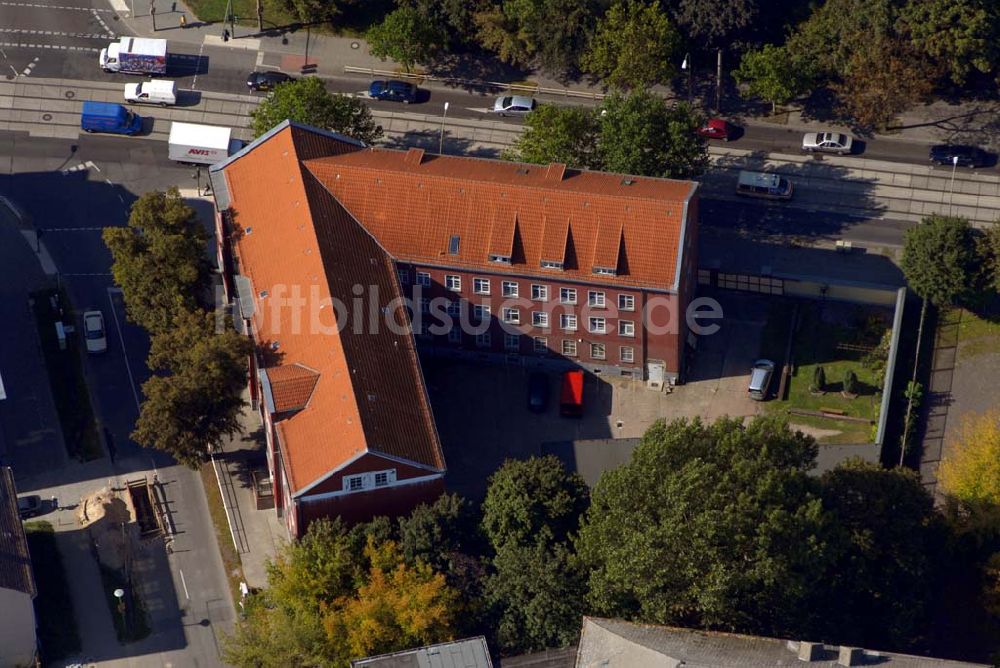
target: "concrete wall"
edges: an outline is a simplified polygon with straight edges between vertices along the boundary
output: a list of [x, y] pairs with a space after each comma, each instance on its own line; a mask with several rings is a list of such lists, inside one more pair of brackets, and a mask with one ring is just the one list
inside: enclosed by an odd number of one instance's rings
[[33, 665], [36, 647], [35, 618], [31, 597], [25, 593], [0, 587], [0, 668], [10, 668]]
[[850, 285], [791, 279], [784, 279], [784, 295], [816, 299], [826, 298], [832, 300], [892, 307], [896, 301], [896, 289], [871, 286]]

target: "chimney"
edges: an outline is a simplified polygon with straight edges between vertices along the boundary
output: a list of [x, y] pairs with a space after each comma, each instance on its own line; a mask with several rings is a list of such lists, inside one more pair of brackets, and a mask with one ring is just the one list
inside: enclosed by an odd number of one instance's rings
[[849, 647], [847, 646], [840, 646], [839, 650], [838, 665], [848, 667], [863, 665], [862, 664], [864, 656], [862, 648]]
[[562, 182], [566, 169], [566, 165], [562, 163], [550, 163], [546, 171], [545, 180], [549, 181]]
[[819, 659], [823, 649], [823, 645], [820, 643], [801, 641], [799, 644], [798, 657], [800, 661], [811, 662]]
[[404, 163], [407, 164], [417, 166], [421, 164], [425, 152], [424, 149], [418, 148], [409, 148], [404, 158]]

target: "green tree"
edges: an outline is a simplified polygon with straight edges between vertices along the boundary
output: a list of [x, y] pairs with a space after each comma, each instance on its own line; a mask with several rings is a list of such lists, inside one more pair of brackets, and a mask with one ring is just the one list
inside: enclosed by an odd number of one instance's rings
[[760, 418], [745, 427], [740, 419], [723, 418], [710, 425], [694, 420], [658, 421], [645, 433], [629, 464], [605, 473], [592, 493], [592, 501], [577, 540], [578, 553], [590, 570], [588, 601], [598, 614], [621, 616], [646, 622], [731, 630], [782, 637], [789, 633], [798, 637], [815, 626], [816, 620], [808, 601], [835, 553], [827, 538], [831, 521], [820, 500], [818, 482], [806, 473], [814, 465], [817, 449], [815, 441], [774, 418]]
[[587, 506], [588, 488], [578, 474], [568, 472], [558, 459], [552, 455], [521, 460], [507, 460], [491, 477], [482, 509], [483, 515], [482, 524], [485, 535], [494, 547], [509, 543], [526, 544], [533, 541], [543, 529], [548, 529], [553, 540], [562, 541], [577, 528], [580, 516]]
[[825, 373], [824, 369], [822, 365], [817, 365], [814, 370], [812, 386], [811, 385], [810, 391], [819, 393], [823, 392], [826, 384]]
[[857, 387], [858, 382], [856, 374], [853, 370], [849, 369], [845, 372], [843, 383], [843, 393], [850, 395], [856, 394], [858, 388]]
[[850, 71], [852, 58], [860, 51], [872, 44], [893, 36], [897, 3], [893, 0], [827, 0], [809, 15], [808, 19], [797, 27], [787, 41], [787, 49], [794, 59], [810, 64], [810, 69], [818, 75], [827, 79], [846, 76]]
[[821, 637], [836, 637], [841, 642], [865, 646], [880, 642], [887, 646], [908, 646], [923, 627], [939, 571], [938, 564], [946, 537], [940, 517], [934, 508], [933, 500], [914, 471], [900, 468], [887, 470], [876, 464], [852, 460], [823, 475], [821, 483], [823, 504], [833, 516], [843, 549], [815, 589], [815, 608], [822, 611], [825, 628]]
[[505, 62], [526, 66], [537, 64], [550, 70], [563, 71], [575, 65], [596, 20], [595, 0], [502, 0], [475, 14], [474, 19], [478, 29], [479, 42], [485, 48], [493, 51]]
[[691, 41], [713, 47], [725, 46], [731, 42], [740, 31], [750, 26], [760, 10], [756, 0], [680, 0], [676, 4], [675, 16], [677, 21]]
[[153, 376], [143, 384], [144, 399], [132, 438], [141, 445], [167, 451], [179, 461], [195, 468], [201, 464], [209, 451], [223, 436], [238, 433], [241, 428], [238, 419], [244, 404], [240, 394], [247, 381], [247, 358], [251, 351], [250, 340], [232, 331], [213, 332], [215, 315], [197, 310], [192, 312], [182, 312], [174, 318], [171, 328], [155, 335], [151, 344], [150, 367], [168, 370], [168, 374]]
[[1000, 221], [994, 221], [978, 239], [978, 254], [982, 263], [981, 271], [984, 284], [989, 286], [995, 292], [1000, 292]]
[[439, 34], [452, 45], [464, 45], [475, 46], [476, 33], [475, 14], [484, 10], [485, 0], [397, 0], [397, 7], [412, 7], [429, 23], [435, 27]]
[[264, 0], [267, 9], [281, 13], [287, 13], [300, 22], [309, 24], [316, 23], [324, 23], [333, 21], [342, 12], [342, 5], [348, 4], [350, 0], [343, 2], [336, 0]]
[[911, 0], [902, 7], [899, 16], [899, 28], [914, 48], [943, 66], [954, 83], [962, 85], [973, 71], [988, 73], [1000, 64], [1000, 50], [998, 46], [1000, 18], [1000, 7], [992, 0]]
[[784, 104], [809, 91], [812, 81], [805, 61], [794, 59], [785, 47], [766, 44], [762, 49], [745, 52], [739, 67], [732, 73], [737, 82], [745, 85], [749, 94], [759, 97], [771, 103], [773, 113], [777, 104]]
[[981, 261], [973, 231], [966, 219], [957, 217], [932, 215], [905, 233], [901, 268], [911, 288], [920, 296], [929, 300], [937, 306], [946, 306], [970, 299], [979, 291], [981, 280]]
[[504, 155], [507, 159], [538, 164], [561, 163], [578, 168], [594, 168], [598, 166], [596, 152], [599, 127], [596, 114], [592, 110], [582, 107], [567, 107], [555, 105], [541, 105], [525, 118], [524, 131]]
[[634, 0], [622, 0], [612, 6], [604, 17], [598, 21], [596, 31], [588, 50], [582, 58], [582, 68], [602, 78], [607, 85], [624, 89], [641, 88], [669, 79], [675, 72], [673, 57], [680, 41], [680, 36], [670, 19], [657, 0], [649, 4]]
[[361, 100], [341, 94], [332, 94], [327, 91], [322, 81], [314, 76], [278, 85], [251, 113], [254, 136], [259, 137], [286, 119], [343, 134], [366, 143], [372, 143], [383, 135], [382, 127], [376, 124], [367, 105]]
[[176, 187], [165, 191], [146, 192], [133, 204], [127, 227], [105, 227], [102, 237], [113, 258], [112, 271], [116, 284], [122, 288], [128, 318], [151, 333], [166, 330], [176, 314], [195, 308], [209, 283], [209, 266], [204, 252], [208, 238], [193, 209], [184, 203]]
[[415, 8], [403, 6], [388, 14], [382, 22], [369, 28], [365, 36], [371, 54], [384, 60], [391, 59], [403, 65], [409, 73], [415, 64], [429, 61], [448, 39], [439, 26], [430, 21]]
[[599, 118], [600, 136], [598, 151], [601, 168], [607, 171], [646, 176], [677, 178], [689, 178], [702, 174], [707, 164], [707, 150], [705, 140], [694, 132], [700, 125], [700, 118], [687, 104], [680, 104], [669, 109], [660, 95], [644, 91], [625, 95], [614, 93], [604, 100]]

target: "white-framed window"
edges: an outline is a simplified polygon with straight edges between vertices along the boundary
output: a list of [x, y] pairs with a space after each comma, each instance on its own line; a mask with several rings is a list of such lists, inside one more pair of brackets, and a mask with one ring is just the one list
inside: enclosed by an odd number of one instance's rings
[[536, 353], [544, 353], [548, 352], [548, 343], [546, 337], [533, 337], [533, 351]]
[[363, 491], [380, 487], [387, 487], [396, 481], [396, 469], [387, 469], [389, 470], [373, 471], [343, 477], [343, 490], [349, 492]]
[[489, 347], [491, 344], [491, 336], [490, 332], [486, 332], [481, 334], [476, 335], [476, 345], [479, 347]]
[[573, 339], [564, 339], [561, 345], [562, 355], [570, 357], [575, 357], [577, 354], [577, 341]]
[[620, 336], [629, 337], [635, 337], [635, 325], [634, 321], [619, 320], [618, 325], [618, 332]]
[[481, 294], [488, 295], [490, 292], [490, 280], [483, 278], [473, 278], [473, 292], [476, 294]]
[[487, 319], [491, 316], [491, 306], [483, 304], [474, 304], [473, 307], [473, 313], [476, 318], [481, 321]]
[[621, 362], [632, 363], [634, 362], [634, 348], [630, 346], [621, 346], [620, 349], [620, 358]]
[[505, 334], [504, 341], [505, 350], [509, 352], [519, 352], [520, 348], [520, 335], [516, 334]]
[[517, 282], [513, 281], [502, 281], [502, 296], [507, 297], [519, 297], [519, 287]]
[[596, 307], [604, 307], [606, 304], [605, 293], [602, 291], [588, 291], [588, 305]]
[[532, 296], [532, 300], [541, 301], [548, 301], [549, 297], [549, 286], [537, 284], [532, 284], [531, 288]]
[[568, 331], [575, 331], [578, 327], [578, 318], [576, 314], [562, 314], [560, 317], [560, 321], [561, 329]]
[[532, 326], [538, 327], [545, 328], [549, 326], [549, 314], [545, 312], [537, 311], [532, 312]]
[[590, 348], [591, 358], [597, 360], [604, 360], [606, 356], [605, 344], [601, 343], [591, 343]]
[[449, 316], [456, 317], [460, 316], [461, 310], [461, 300], [449, 300], [446, 307], [446, 312]]
[[450, 343], [461, 343], [461, 328], [457, 326], [453, 326], [448, 332], [447, 338]]
[[540, 264], [542, 268], [547, 269], [552, 269], [561, 270], [565, 267], [563, 262], [548, 260], [541, 260]]
[[634, 295], [620, 294], [618, 296], [618, 306], [620, 311], [635, 311], [635, 299]]
[[398, 269], [397, 272], [400, 284], [407, 285], [410, 281], [410, 277], [409, 270], [405, 269]]
[[520, 324], [520, 309], [507, 307], [502, 309], [502, 318], [504, 322], [511, 324]]
[[431, 276], [428, 272], [424, 272], [416, 271], [416, 283], [423, 287], [430, 287], [431, 283]]
[[445, 285], [448, 290], [455, 291], [461, 291], [461, 277], [457, 275], [445, 275]]
[[602, 317], [589, 317], [589, 332], [596, 334], [606, 334], [606, 319]]
[[429, 298], [420, 298], [420, 311], [423, 313], [429, 313]]
[[574, 288], [560, 288], [560, 302], [564, 304], [577, 304], [577, 290]]
[[507, 264], [511, 264], [511, 256], [500, 254], [489, 254], [489, 261], [495, 263]]

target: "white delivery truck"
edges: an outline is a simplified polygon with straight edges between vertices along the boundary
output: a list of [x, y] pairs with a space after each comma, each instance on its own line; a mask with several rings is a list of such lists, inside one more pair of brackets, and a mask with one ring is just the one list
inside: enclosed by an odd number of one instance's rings
[[232, 139], [232, 128], [176, 122], [172, 122], [168, 143], [168, 154], [170, 159], [182, 163], [210, 165], [220, 162], [241, 149], [243, 145], [241, 141]]
[[125, 73], [151, 75], [164, 75], [167, 71], [167, 40], [163, 39], [130, 37], [123, 37], [117, 42], [112, 42], [100, 52], [99, 63], [103, 70], [110, 73], [118, 72]]
[[124, 97], [127, 103], [158, 104], [163, 107], [175, 105], [177, 101], [177, 87], [176, 82], [168, 80], [158, 80], [154, 79], [140, 83], [126, 84], [124, 91]]

